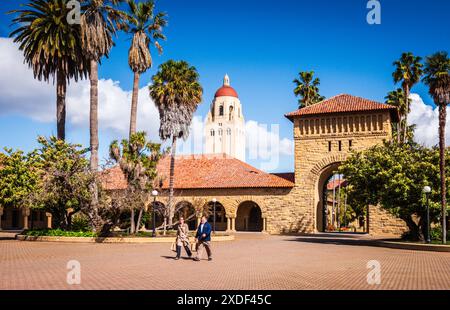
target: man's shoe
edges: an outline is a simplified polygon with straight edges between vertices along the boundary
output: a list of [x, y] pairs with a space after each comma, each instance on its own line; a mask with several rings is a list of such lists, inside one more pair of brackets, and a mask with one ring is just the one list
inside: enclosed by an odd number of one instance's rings
[[212, 261], [212, 257], [210, 257], [209, 256], [208, 261]]
[[178, 257], [173, 258], [176, 260], [177, 260], [181, 259]]
[[196, 257], [196, 258], [193, 259], [193, 260], [198, 262], [199, 260], [200, 262], [200, 259]]

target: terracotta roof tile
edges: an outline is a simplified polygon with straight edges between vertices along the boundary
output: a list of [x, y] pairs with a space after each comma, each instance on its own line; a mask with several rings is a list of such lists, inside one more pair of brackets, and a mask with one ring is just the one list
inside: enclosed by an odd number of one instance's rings
[[[251, 166], [237, 159], [224, 155], [189, 155], [187, 156], [177, 156], [175, 163], [175, 189], [201, 189], [224, 188], [290, 188], [294, 187], [294, 183], [285, 178], [272, 174], [266, 173]], [[104, 186], [106, 190], [126, 189], [126, 181], [119, 167], [114, 167], [103, 172], [102, 177]], [[160, 160], [157, 167], [159, 176], [163, 177], [163, 188], [167, 190], [169, 181], [170, 161], [170, 155]]]
[[396, 107], [359, 97], [346, 94], [341, 94], [312, 105], [287, 114], [285, 116], [292, 121], [296, 117], [325, 114], [336, 113], [360, 112], [367, 111], [389, 110], [391, 114], [391, 118], [395, 121], [398, 121], [398, 112]]

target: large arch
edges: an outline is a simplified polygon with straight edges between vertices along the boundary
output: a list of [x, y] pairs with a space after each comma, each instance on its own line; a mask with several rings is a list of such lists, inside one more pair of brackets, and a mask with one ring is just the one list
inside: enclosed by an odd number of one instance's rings
[[189, 226], [189, 230], [195, 230], [197, 225], [197, 214], [196, 210], [194, 206], [191, 202], [187, 201], [179, 201], [175, 206], [175, 222], [177, 222], [180, 217], [183, 217], [188, 225]]
[[245, 201], [240, 203], [237, 209], [236, 216], [236, 231], [251, 231], [260, 232], [264, 230], [264, 222], [261, 209], [257, 203], [253, 201]]
[[346, 154], [336, 154], [325, 158], [318, 162], [310, 171], [309, 178], [313, 182], [309, 185], [313, 187], [313, 193], [314, 227], [316, 232], [321, 232], [325, 231], [326, 226], [325, 225], [326, 223], [324, 210], [324, 203], [326, 203], [326, 199], [324, 197], [324, 188], [327, 182], [333, 175], [338, 169], [341, 163], [346, 160], [347, 156]]
[[[208, 217], [208, 221], [211, 225], [215, 231], [226, 231], [227, 229], [227, 215], [226, 210], [222, 203], [218, 201], [215, 202], [211, 201], [206, 204], [204, 209], [203, 214], [204, 215]], [[215, 215], [215, 221], [214, 218], [214, 213]], [[215, 208], [215, 213], [214, 211]], [[215, 223], [215, 228], [214, 226]]]

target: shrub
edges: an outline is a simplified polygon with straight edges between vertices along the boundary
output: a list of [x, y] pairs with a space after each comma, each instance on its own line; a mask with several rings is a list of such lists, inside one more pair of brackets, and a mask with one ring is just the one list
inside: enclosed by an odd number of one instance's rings
[[24, 233], [25, 235], [30, 236], [35, 236], [37, 237], [42, 236], [46, 236], [77, 237], [96, 237], [97, 233], [89, 231], [66, 231], [59, 229], [43, 229], [41, 230], [29, 230]]

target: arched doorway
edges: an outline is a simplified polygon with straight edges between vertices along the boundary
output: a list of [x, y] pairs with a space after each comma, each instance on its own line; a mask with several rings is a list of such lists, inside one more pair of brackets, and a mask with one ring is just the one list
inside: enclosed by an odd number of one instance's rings
[[177, 203], [175, 207], [175, 221], [176, 223], [181, 216], [185, 219], [185, 223], [187, 223], [189, 227], [189, 230], [195, 230], [196, 228], [196, 211], [194, 207], [191, 203], [186, 201], [182, 201], [182, 202]]
[[[207, 203], [204, 210], [203, 215], [204, 215], [208, 217], [208, 221], [214, 229], [214, 212], [215, 214], [215, 230], [218, 231], [226, 231], [227, 227], [227, 223], [226, 212], [224, 207], [221, 203], [216, 201], [215, 204], [212, 200], [211, 202]], [[214, 205], [215, 207], [215, 213], [214, 210]]]
[[[320, 174], [316, 188], [317, 189], [316, 196], [317, 205], [316, 206], [316, 227], [317, 231], [323, 232], [330, 231], [331, 225], [333, 224], [331, 220], [335, 219], [335, 215], [333, 207], [329, 208], [330, 203], [329, 201], [330, 196], [329, 195], [328, 185], [332, 181], [334, 181], [336, 173], [339, 167], [339, 163], [337, 162], [329, 165], [322, 170]], [[333, 206], [333, 201], [331, 203]]]
[[236, 218], [236, 231], [250, 231], [261, 232], [263, 229], [263, 222], [261, 209], [255, 202], [251, 201], [247, 201], [242, 203], [238, 206]]

